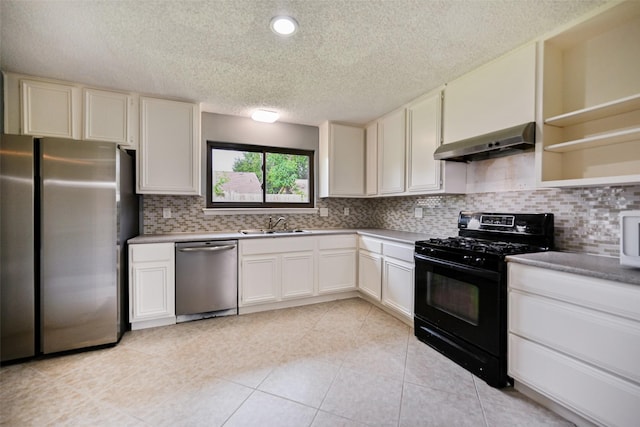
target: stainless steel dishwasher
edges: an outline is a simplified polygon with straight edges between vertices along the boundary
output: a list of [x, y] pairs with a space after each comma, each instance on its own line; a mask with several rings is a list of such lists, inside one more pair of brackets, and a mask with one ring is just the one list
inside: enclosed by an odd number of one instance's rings
[[181, 322], [209, 317], [237, 314], [238, 292], [237, 240], [230, 241], [211, 241], [176, 243], [176, 311], [177, 321]]

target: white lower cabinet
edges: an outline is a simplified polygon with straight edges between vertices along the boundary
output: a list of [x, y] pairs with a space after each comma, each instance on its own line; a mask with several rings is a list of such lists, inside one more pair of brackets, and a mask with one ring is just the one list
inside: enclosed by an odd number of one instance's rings
[[239, 277], [240, 307], [278, 302], [283, 300], [313, 296], [315, 288], [315, 258], [314, 254], [316, 241], [314, 236], [264, 238], [252, 240], [244, 240], [240, 242], [240, 272]]
[[413, 258], [414, 249], [412, 245], [404, 244], [391, 241], [360, 236], [359, 241], [359, 248], [358, 265], [359, 271], [358, 284], [360, 292], [387, 307], [406, 321], [411, 321], [413, 317], [414, 293], [414, 276], [415, 266]]
[[410, 318], [413, 316], [414, 276], [414, 264], [403, 261], [385, 257], [384, 262], [382, 290], [382, 303], [394, 309], [404, 315]]
[[173, 243], [155, 243], [129, 245], [129, 319], [133, 330], [157, 326], [172, 324], [176, 323], [175, 310], [175, 252]]
[[264, 238], [240, 241], [240, 272], [239, 277], [240, 307], [250, 307], [262, 305], [271, 308], [278, 308], [283, 306], [300, 305], [294, 300], [319, 302], [314, 299], [327, 295], [345, 293], [356, 289], [356, 234], [325, 236], [307, 236]]
[[318, 290], [319, 294], [354, 290], [356, 289], [356, 260], [357, 244], [356, 235], [341, 235], [337, 236], [324, 236], [318, 237]]
[[391, 308], [405, 316], [411, 319], [413, 315], [414, 291], [414, 274], [415, 266], [413, 257], [414, 251], [414, 247], [410, 245], [384, 242], [383, 247], [383, 255], [382, 300], [382, 304]]
[[508, 266], [509, 294], [509, 335], [508, 364], [509, 375], [524, 385], [598, 425], [617, 426], [636, 426], [640, 415], [640, 369], [638, 363], [640, 359], [640, 288], [637, 286], [509, 262]]
[[382, 255], [364, 250], [360, 249], [358, 257], [358, 287], [361, 292], [373, 298], [379, 302], [381, 298], [382, 286]]

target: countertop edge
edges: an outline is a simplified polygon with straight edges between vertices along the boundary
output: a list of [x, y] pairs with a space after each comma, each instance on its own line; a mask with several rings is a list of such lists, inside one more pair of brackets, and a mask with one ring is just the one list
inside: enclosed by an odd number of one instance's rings
[[618, 258], [592, 254], [566, 252], [551, 251], [537, 253], [506, 256], [507, 261], [526, 265], [602, 279], [617, 282], [626, 283], [640, 286], [640, 269], [627, 266], [621, 265]]
[[237, 231], [224, 231], [205, 233], [194, 232], [140, 235], [127, 240], [127, 244], [170, 243], [192, 241], [219, 240], [239, 240], [290, 237], [296, 237], [314, 235], [356, 234], [389, 240], [401, 243], [414, 245], [417, 240], [425, 240], [431, 237], [428, 234], [384, 229], [309, 229], [307, 233], [252, 235], [244, 235]]

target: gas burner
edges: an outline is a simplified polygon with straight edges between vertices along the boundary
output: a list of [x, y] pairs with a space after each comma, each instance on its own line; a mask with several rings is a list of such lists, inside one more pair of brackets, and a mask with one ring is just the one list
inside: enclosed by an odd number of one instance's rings
[[466, 250], [474, 252], [502, 255], [518, 254], [522, 253], [535, 252], [541, 250], [540, 248], [526, 244], [507, 242], [486, 240], [467, 237], [450, 237], [448, 238], [431, 238], [428, 242], [430, 246], [433, 246]]

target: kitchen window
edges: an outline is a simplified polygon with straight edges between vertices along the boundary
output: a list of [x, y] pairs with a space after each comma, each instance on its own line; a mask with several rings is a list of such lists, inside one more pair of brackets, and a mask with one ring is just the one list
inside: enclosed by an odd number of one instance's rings
[[207, 208], [313, 208], [314, 200], [314, 155], [314, 151], [221, 142], [207, 141]]

